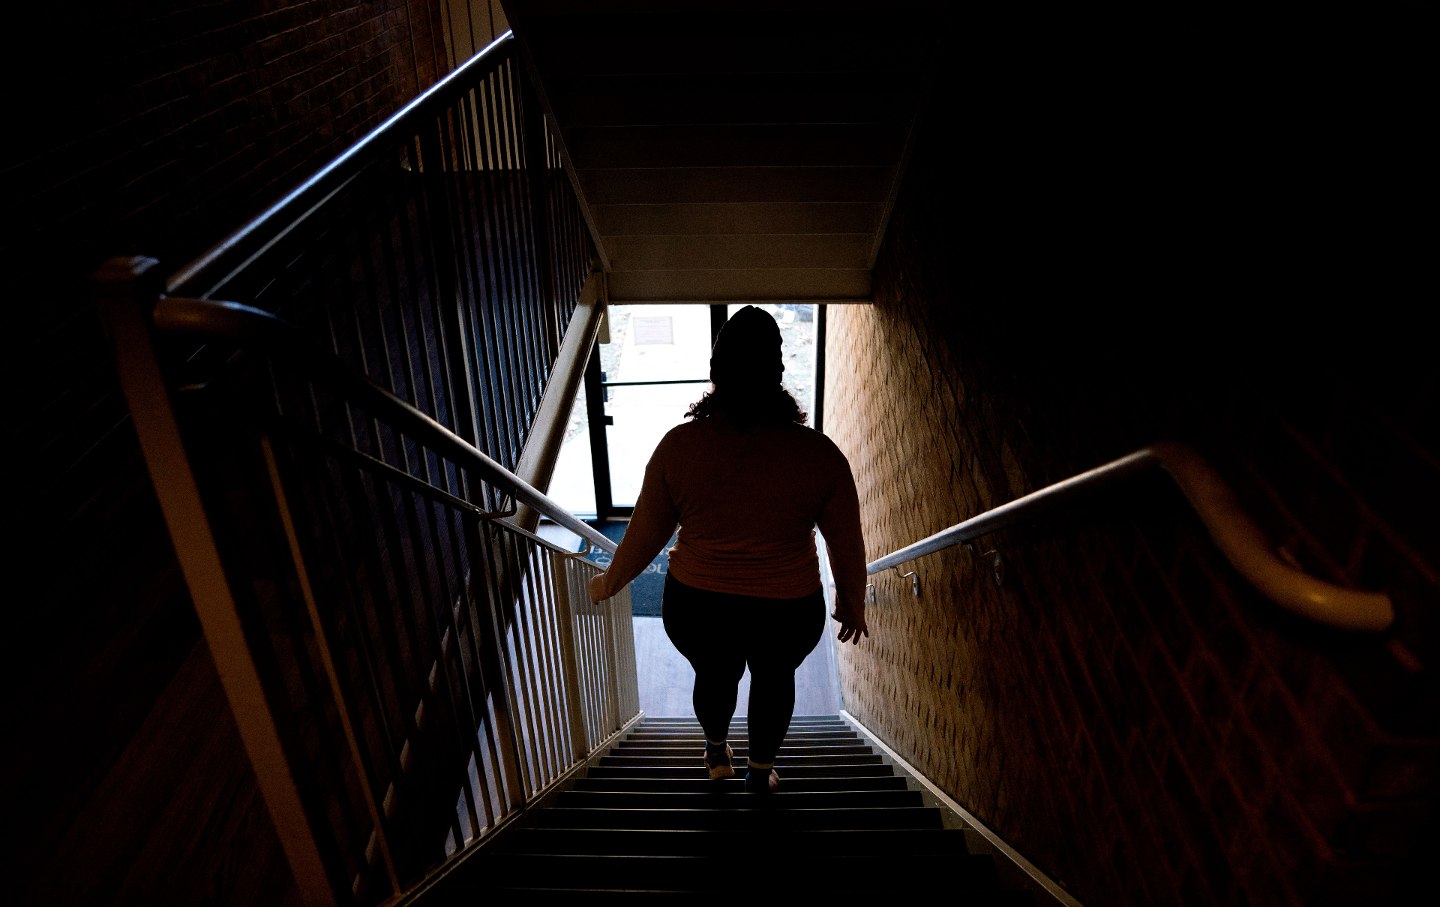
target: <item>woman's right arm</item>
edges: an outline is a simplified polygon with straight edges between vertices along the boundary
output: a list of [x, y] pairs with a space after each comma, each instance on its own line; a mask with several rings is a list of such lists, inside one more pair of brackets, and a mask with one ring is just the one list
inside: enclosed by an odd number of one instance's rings
[[663, 474], [662, 442], [647, 464], [641, 490], [628, 525], [610, 565], [606, 571], [592, 577], [587, 588], [590, 598], [597, 602], [613, 596], [642, 573], [674, 534], [678, 520], [678, 513], [671, 499]]

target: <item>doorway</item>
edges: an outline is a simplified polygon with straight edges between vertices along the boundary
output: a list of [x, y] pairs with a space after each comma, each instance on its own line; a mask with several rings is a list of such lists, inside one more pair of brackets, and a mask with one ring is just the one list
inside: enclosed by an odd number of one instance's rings
[[[548, 494], [578, 517], [598, 521], [624, 519], [632, 513], [647, 461], [664, 433], [684, 421], [688, 407], [708, 389], [709, 353], [722, 325], [738, 305], [675, 304], [612, 305], [607, 308], [604, 327], [590, 357], [583, 388], [574, 405]], [[773, 315], [781, 329], [785, 367], [783, 383], [809, 415], [808, 425], [821, 429], [824, 307], [811, 304], [756, 304]]]

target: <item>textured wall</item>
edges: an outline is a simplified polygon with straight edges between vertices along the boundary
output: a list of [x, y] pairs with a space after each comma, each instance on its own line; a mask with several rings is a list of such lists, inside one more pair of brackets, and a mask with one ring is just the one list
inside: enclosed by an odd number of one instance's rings
[[[1357, 491], [1348, 467], [1295, 424], [1257, 415], [1256, 440], [1211, 434], [1206, 419], [1235, 416], [1234, 399], [1222, 393], [1210, 401], [1175, 401], [1166, 419], [1194, 418], [1192, 433], [1286, 552], [1322, 578], [1390, 590], [1413, 623], [1397, 656], [1386, 640], [1327, 631], [1280, 612], [1237, 578], [1164, 473], [1141, 477], [1030, 525], [1000, 532], [977, 543], [980, 555], [996, 547], [1004, 559], [1004, 582], [996, 585], [990, 560], [958, 547], [917, 561], [922, 595], [894, 570], [877, 576], [870, 637], [860, 649], [841, 647], [841, 683], [845, 707], [1022, 852], [1071, 885], [1085, 903], [1236, 903], [1315, 904], [1381, 894], [1432, 819], [1440, 748], [1434, 735], [1433, 663], [1417, 674], [1404, 666], [1433, 643], [1434, 535], [1397, 536], [1415, 505]], [[851, 458], [861, 485], [868, 555], [872, 559], [1029, 491], [1107, 461], [1066, 431], [1075, 403], [1059, 404], [1049, 426], [1043, 403], [1022, 420], [1023, 404], [987, 397], [987, 371], [1009, 367], [986, 359], [980, 331], [965, 336], [980, 348], [956, 357], [970, 368], [939, 370], [915, 335], [928, 321], [923, 290], [910, 280], [904, 300], [882, 295], [874, 308], [832, 309], [827, 394], [827, 427]], [[1367, 439], [1359, 461], [1405, 469], [1405, 486], [1435, 503], [1435, 460], [1402, 436]], [[1144, 445], [1128, 432], [1118, 436], [1114, 457]], [[1324, 419], [1362, 416], [1333, 401]]]
[[[438, 3], [422, 0], [312, 0], [290, 3], [221, 2], [184, 4], [139, 0], [130, 3], [20, 4], [11, 29], [27, 52], [7, 57], [7, 137], [0, 159], [7, 311], [3, 381], [11, 389], [3, 427], [10, 487], [5, 573], [13, 584], [3, 654], [9, 746], [1, 770], [13, 867], [10, 897], [26, 904], [288, 903], [296, 896], [198, 629], [127, 415], [88, 284], [92, 272], [111, 255], [149, 255], [176, 269], [272, 204], [449, 70]], [[488, 14], [469, 24], [452, 16], [448, 27], [488, 27]]]
[[[852, 459], [860, 484], [870, 558], [1165, 437], [1188, 441], [1213, 463], [1287, 559], [1333, 583], [1388, 590], [1402, 610], [1399, 631], [1383, 637], [1329, 631], [1283, 612], [1238, 579], [1165, 474], [1141, 477], [1036, 521], [981, 540], [1004, 556], [1004, 583], [996, 585], [989, 561], [957, 548], [916, 561], [921, 597], [894, 571], [877, 576], [871, 640], [839, 653], [845, 708], [1090, 907], [1137, 904], [1384, 904], [1434, 839], [1439, 754], [1434, 604], [1440, 551], [1429, 517], [1440, 500], [1435, 431], [1439, 372], [1405, 302], [1437, 292], [1397, 215], [1418, 197], [1435, 201], [1434, 184], [1399, 120], [1354, 142], [1315, 144], [1317, 135], [1360, 134], [1374, 112], [1337, 100], [1327, 77], [1300, 78], [1273, 44], [1251, 54], [1217, 33], [1141, 53], [1079, 21], [1049, 30], [973, 15], [955, 40], [969, 52], [937, 93], [935, 125], [912, 163], [878, 269], [875, 305], [829, 309], [826, 428]], [[1390, 63], [1354, 58], [1357, 98], [1392, 82], [1413, 60], [1399, 50]], [[1378, 24], [1352, 21], [1347, 30], [1319, 21], [1295, 23], [1341, 44]], [[1283, 123], [1267, 121], [1263, 107], [1288, 90]], [[1229, 75], [1219, 79], [1206, 62], [1220, 56]], [[1375, 179], [1407, 192], [1367, 192]]]

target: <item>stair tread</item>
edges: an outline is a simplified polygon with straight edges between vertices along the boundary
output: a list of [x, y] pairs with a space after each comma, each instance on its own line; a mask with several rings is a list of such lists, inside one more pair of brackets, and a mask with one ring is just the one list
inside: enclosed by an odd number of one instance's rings
[[[539, 905], [559, 904], [618, 905], [672, 903], [694, 907], [698, 904], [732, 905], [745, 891], [722, 891], [630, 888], [598, 889], [570, 889], [489, 887], [484, 890], [484, 903]], [[990, 891], [978, 893], [959, 890], [946, 896], [954, 907], [1033, 907], [1034, 902], [1026, 893], [1006, 890]], [[805, 895], [811, 899], [835, 898], [842, 899], [852, 894], [856, 888], [840, 880], [825, 882], [813, 881], [792, 893]], [[906, 883], [902, 880], [873, 890], [874, 895], [897, 894], [912, 894], [918, 897], [934, 897], [934, 889]], [[454, 904], [458, 907], [475, 907], [477, 895], [467, 893], [456, 900], [435, 901], [433, 907]], [[428, 899], [425, 907], [432, 907]]]
[[844, 828], [943, 828], [943, 819], [936, 808], [920, 806], [880, 808], [784, 808], [780, 808], [759, 805], [724, 809], [702, 808], [674, 809], [652, 808], [623, 809], [557, 806], [536, 810], [526, 816], [520, 824], [530, 827], [607, 828], [661, 828], [684, 829], [779, 827], [791, 829]]
[[[838, 761], [855, 765], [883, 763], [883, 756], [873, 752], [868, 753], [810, 754], [803, 752], [794, 752], [777, 757], [774, 764], [778, 767], [786, 765], [834, 764]], [[638, 765], [685, 765], [697, 768], [699, 763], [698, 753], [692, 751], [686, 754], [672, 755], [638, 753], [608, 754], [601, 757], [599, 765], [633, 764]]]
[[[632, 904], [638, 900], [647, 903], [673, 903], [689, 905], [718, 903], [732, 904], [741, 891], [698, 889], [638, 888], [548, 888], [489, 886], [482, 895], [462, 891], [433, 901], [427, 894], [424, 907], [441, 907], [452, 904], [465, 907], [474, 907], [478, 897], [485, 897], [484, 903], [563, 904], [583, 903], [587, 905]], [[1033, 900], [1023, 892], [1001, 890], [983, 892], [955, 891], [947, 894], [947, 900], [956, 907], [1033, 907]], [[843, 879], [830, 882], [812, 880], [797, 890], [813, 899], [829, 897], [842, 898], [857, 890]], [[933, 897], [934, 887], [897, 880], [874, 891], [885, 894], [904, 893]], [[715, 899], [707, 900], [700, 896], [713, 893]]]
[[969, 845], [965, 830], [957, 828], [924, 828], [818, 829], [808, 834], [798, 835], [783, 829], [676, 829], [610, 828], [598, 833], [592, 830], [542, 827], [519, 827], [496, 847], [497, 852], [563, 852], [584, 852], [594, 854], [699, 854], [741, 851], [746, 848], [763, 847], [782, 848], [793, 854], [826, 853], [830, 854], [911, 852], [916, 853], [963, 853]]
[[781, 791], [765, 795], [769, 801], [762, 806], [754, 802], [758, 796], [734, 788], [711, 791], [629, 791], [569, 790], [559, 793], [555, 801], [558, 806], [599, 807], [617, 809], [656, 808], [660, 809], [831, 808], [884, 808], [924, 805], [920, 791], [896, 790]]
[[[648, 775], [592, 775], [576, 779], [573, 789], [584, 790], [627, 791], [698, 791], [710, 793], [718, 791], [743, 789], [743, 771], [732, 778], [712, 780], [702, 776], [692, 769], [686, 777], [656, 777]], [[888, 790], [901, 790], [910, 789], [906, 779], [892, 773], [872, 776], [842, 775], [826, 776], [781, 774], [786, 791]]]
[[894, 891], [898, 885], [933, 891], [959, 885], [972, 892], [998, 890], [998, 881], [993, 862], [987, 857], [967, 853], [807, 854], [802, 862], [783, 848], [743, 851], [723, 851], [700, 855], [537, 854], [498, 852], [470, 867], [470, 873], [486, 878], [486, 884], [521, 885], [542, 880], [542, 887], [554, 889], [599, 890], [637, 886], [652, 890], [696, 891], [753, 890], [757, 876], [764, 879], [764, 888], [774, 891], [809, 891], [824, 877], [844, 878], [847, 890]]
[[[695, 763], [673, 764], [646, 764], [633, 763], [601, 764], [590, 767], [586, 772], [588, 777], [686, 778], [703, 777], [701, 767]], [[783, 779], [806, 777], [835, 777], [839, 776], [862, 777], [870, 776], [883, 777], [895, 775], [893, 767], [883, 761], [867, 764], [778, 764], [776, 769]]]
[[[817, 756], [836, 757], [857, 756], [862, 761], [871, 761], [882, 757], [873, 748], [861, 745], [828, 746], [822, 745], [793, 745], [779, 749], [777, 759], [791, 757], [807, 756], [812, 759]], [[702, 746], [675, 746], [627, 745], [616, 744], [609, 752], [630, 756], [654, 758], [668, 755], [672, 758], [695, 759], [704, 751]], [[738, 754], [748, 752], [748, 747], [732, 745], [732, 751]]]

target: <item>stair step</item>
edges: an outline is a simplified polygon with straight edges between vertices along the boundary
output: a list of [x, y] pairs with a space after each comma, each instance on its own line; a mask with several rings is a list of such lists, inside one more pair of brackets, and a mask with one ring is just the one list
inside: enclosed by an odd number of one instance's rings
[[[692, 736], [698, 739], [704, 739], [704, 732], [700, 725], [692, 719], [688, 721], [672, 720], [663, 723], [658, 719], [646, 719], [644, 723], [631, 729], [630, 734]], [[792, 720], [786, 736], [805, 734], [856, 734], [855, 728], [842, 721], [808, 721]], [[743, 721], [731, 725], [727, 737], [733, 739], [744, 739], [748, 733], [747, 725]]]
[[755, 849], [782, 850], [797, 857], [815, 854], [880, 854], [909, 853], [941, 855], [963, 853], [968, 846], [964, 828], [925, 828], [821, 829], [800, 836], [787, 829], [654, 829], [636, 828], [582, 829], [521, 826], [493, 845], [496, 852], [517, 853], [569, 853], [651, 855], [701, 855], [723, 853], [742, 854]]
[[934, 854], [807, 854], [802, 862], [786, 849], [754, 849], [696, 855], [629, 855], [497, 853], [477, 861], [472, 869], [490, 885], [517, 887], [538, 884], [545, 888], [579, 890], [628, 890], [638, 887], [648, 890], [689, 891], [809, 892], [819, 879], [830, 876], [846, 879], [846, 889], [858, 891], [894, 891], [901, 883], [915, 890], [945, 891], [952, 886], [964, 886], [967, 890], [993, 892], [998, 887], [992, 860], [974, 855]]
[[[612, 755], [625, 756], [668, 757], [680, 760], [697, 761], [703, 752], [703, 747], [683, 746], [645, 742], [620, 741], [611, 750]], [[793, 756], [824, 757], [843, 756], [849, 754], [874, 755], [873, 749], [866, 744], [857, 742], [852, 744], [801, 744], [782, 746], [777, 755], [777, 760], [784, 760]], [[734, 760], [742, 760], [749, 755], [748, 746], [731, 744], [731, 748]]]
[[[566, 790], [557, 794], [553, 804], [560, 807], [624, 810], [633, 809], [713, 809], [717, 810], [762, 808], [775, 809], [886, 809], [924, 805], [921, 792], [917, 790], [871, 790], [793, 791], [783, 789], [777, 793], [757, 796], [729, 786], [709, 792]], [[769, 800], [764, 804], [756, 803], [757, 798]]]
[[[658, 756], [642, 754], [608, 754], [600, 757], [598, 764], [604, 766], [629, 766], [658, 768], [680, 766], [688, 767], [693, 771], [701, 771], [701, 761], [695, 751], [683, 756]], [[777, 770], [809, 766], [834, 765], [838, 758], [842, 764], [849, 765], [884, 764], [883, 756], [874, 752], [866, 753], [841, 754], [834, 756], [823, 754], [810, 755], [802, 751], [777, 758], [775, 765]]]
[[[943, 828], [943, 819], [934, 807], [912, 806], [889, 808], [784, 808], [782, 800], [779, 807], [760, 804], [723, 809], [694, 808], [684, 809], [645, 808], [633, 809], [594, 808], [555, 806], [533, 811], [521, 821], [524, 827], [608, 829], [615, 828], [646, 829], [782, 829], [791, 830], [909, 828]], [[747, 800], [761, 801], [763, 796], [749, 796]]]
[[[612, 744], [615, 748], [638, 749], [675, 749], [691, 754], [700, 753], [704, 748], [703, 737], [681, 738], [671, 736], [645, 737], [631, 735]], [[805, 735], [801, 736], [787, 736], [779, 751], [813, 748], [839, 748], [850, 747], [869, 748], [869, 743], [856, 735]], [[747, 738], [739, 737], [728, 740], [733, 752], [748, 751], [749, 746]]]
[[[588, 777], [625, 777], [666, 779], [699, 777], [706, 781], [698, 761], [682, 764], [648, 764], [632, 762], [623, 762], [619, 764], [604, 763], [590, 767], [587, 771]], [[877, 761], [863, 764], [849, 763], [792, 764], [784, 763], [776, 767], [783, 780], [805, 777], [837, 777], [844, 776], [867, 777], [894, 775], [893, 767], [885, 762]]]
[[[841, 736], [859, 739], [859, 733], [852, 728], [842, 724], [828, 725], [811, 723], [802, 725], [791, 725], [786, 735], [786, 740], [808, 737], [826, 737]], [[675, 725], [665, 728], [658, 728], [645, 725], [640, 725], [633, 728], [627, 733], [626, 737], [692, 737], [696, 739], [704, 739], [705, 735], [698, 725], [689, 728]], [[748, 726], [732, 727], [726, 738], [732, 740], [748, 738]]]
[[[757, 889], [766, 887], [764, 882], [752, 882], [747, 889], [702, 889], [674, 890], [627, 887], [620, 889], [536, 888], [486, 887], [479, 894], [472, 892], [441, 893], [437, 898], [427, 894], [424, 901], [425, 907], [474, 907], [478, 904], [490, 905], [577, 905], [593, 906], [648, 904], [675, 904], [693, 907], [716, 905], [732, 907]], [[1033, 907], [1033, 902], [1027, 893], [1006, 890], [975, 892], [961, 888], [944, 892], [946, 903], [955, 907]], [[812, 899], [831, 898], [842, 899], [855, 890], [843, 877], [815, 879], [796, 891]], [[935, 896], [935, 889], [924, 889], [898, 878], [888, 885], [870, 890], [885, 894], [910, 894], [918, 898]]]
[[[791, 743], [795, 741], [842, 739], [856, 741], [862, 740], [861, 736], [854, 729], [806, 727], [804, 728], [792, 728], [785, 736], [784, 743]], [[625, 739], [636, 740], [693, 740], [698, 744], [706, 739], [706, 735], [697, 728], [692, 731], [688, 731], [680, 729], [658, 730], [647, 729], [642, 726], [632, 729], [624, 735]], [[727, 740], [733, 743], [748, 741], [748, 730], [741, 729], [727, 735]]]
[[[643, 720], [643, 726], [648, 728], [678, 726], [685, 726], [700, 727], [699, 722], [692, 716], [647, 716]], [[852, 727], [848, 722], [836, 715], [796, 715], [791, 718], [791, 728], [802, 725], [817, 724], [837, 725], [848, 728]], [[743, 719], [737, 723], [743, 724]]]
[[[743, 777], [738, 774], [733, 778], [713, 780], [700, 776], [693, 769], [681, 777], [656, 777], [646, 774], [623, 776], [592, 774], [575, 780], [573, 789], [586, 790], [664, 792], [692, 792], [739, 791], [743, 789]], [[820, 776], [815, 775], [801, 776], [786, 773], [781, 776], [786, 792], [857, 790], [907, 790], [910, 786], [905, 778], [892, 774], [865, 776], [848, 775]]]

